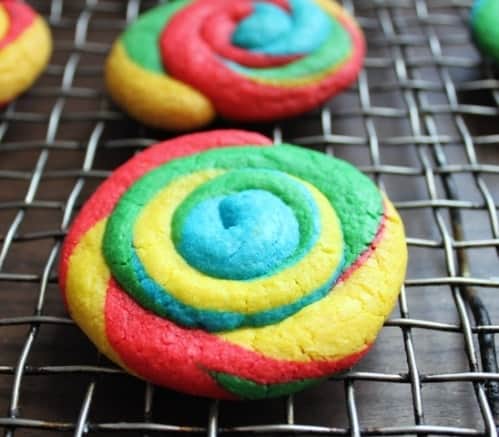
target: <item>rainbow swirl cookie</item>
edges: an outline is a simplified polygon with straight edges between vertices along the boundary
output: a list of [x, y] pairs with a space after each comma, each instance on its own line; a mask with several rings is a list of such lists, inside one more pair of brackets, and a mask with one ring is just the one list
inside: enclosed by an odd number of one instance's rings
[[0, 104], [5, 104], [12, 100], [31, 86], [47, 65], [52, 49], [50, 30], [43, 19], [27, 5], [19, 1], [13, 0], [0, 0]]
[[133, 117], [151, 126], [175, 130], [189, 130], [208, 124], [217, 113], [226, 118], [244, 121], [266, 121], [297, 115], [316, 107], [351, 84], [355, 80], [363, 62], [365, 45], [362, 33], [352, 17], [332, 0], [176, 0], [148, 11], [123, 33], [114, 45], [107, 62], [106, 71], [107, 86], [113, 99]]
[[478, 46], [484, 53], [492, 58], [495, 62], [499, 63], [499, 0], [475, 0], [471, 14], [471, 22], [474, 40]]
[[369, 349], [395, 302], [405, 274], [407, 255], [402, 224], [390, 201], [382, 195], [370, 180], [346, 162], [291, 145], [275, 145], [258, 134], [239, 131], [215, 131], [186, 136], [161, 143], [142, 152], [114, 172], [89, 199], [71, 227], [63, 247], [60, 269], [60, 283], [70, 315], [104, 354], [131, 373], [163, 386], [197, 395], [219, 398], [260, 398], [278, 396], [298, 391], [356, 363]]

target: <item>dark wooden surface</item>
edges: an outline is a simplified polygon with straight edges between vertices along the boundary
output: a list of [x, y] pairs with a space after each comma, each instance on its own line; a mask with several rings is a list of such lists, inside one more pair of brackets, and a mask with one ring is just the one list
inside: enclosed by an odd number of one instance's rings
[[[125, 23], [127, 1], [98, 1], [90, 12], [88, 32], [79, 50], [74, 47], [76, 23], [82, 21], [83, 1], [63, 1], [62, 19], [53, 14], [56, 49], [49, 70], [33, 90], [18, 100], [0, 145], [0, 176], [4, 170], [23, 172], [25, 179], [0, 177], [0, 204], [23, 200], [47, 134], [47, 120], [53, 113], [62, 82], [61, 69], [78, 56], [72, 90], [97, 91], [97, 97], [79, 97], [70, 93], [62, 100], [63, 110], [35, 200], [60, 202], [61, 208], [28, 208], [16, 235], [21, 236], [36, 232], [60, 230], [64, 206], [77, 177], [56, 177], [60, 171], [81, 169], [89, 138], [101, 120], [104, 128], [92, 168], [109, 172], [132, 156], [144, 141], [132, 141], [130, 147], [112, 147], [127, 138], [157, 140], [168, 137], [165, 133], [147, 130], [123, 116], [106, 100], [100, 72], [107, 47]], [[354, 145], [338, 141], [326, 149], [320, 110], [276, 125], [243, 125], [218, 121], [216, 127], [248, 127], [270, 135], [277, 131], [289, 142], [317, 137], [310, 146], [336, 155], [365, 168], [372, 166], [373, 139], [367, 123], [373, 123], [382, 164], [422, 170], [417, 150], [423, 151], [435, 169], [430, 139], [419, 146], [409, 122], [404, 92], [413, 88], [404, 87], [394, 68], [393, 47], [401, 47], [412, 77], [426, 80], [431, 86], [423, 94], [430, 105], [449, 105], [436, 59], [430, 51], [427, 30], [416, 13], [417, 0], [368, 2], [353, 2], [370, 41], [366, 77], [372, 106], [406, 111], [405, 115], [389, 117], [375, 111], [373, 117], [361, 102], [357, 86], [330, 102], [332, 134], [359, 139]], [[90, 381], [98, 381], [89, 416], [90, 423], [144, 422], [144, 383], [126, 375], [60, 374], [31, 374], [28, 369], [21, 382], [19, 417], [75, 424]], [[360, 425], [364, 429], [415, 424], [411, 384], [357, 380], [354, 385]], [[481, 79], [486, 74], [477, 51], [472, 46], [466, 26], [466, 3], [427, 0], [437, 23], [448, 21], [449, 25], [434, 25], [446, 55], [470, 61], [460, 67], [445, 67], [457, 88]], [[426, 424], [472, 428], [483, 432], [484, 426], [471, 382], [422, 383], [424, 418]], [[103, 359], [99, 362], [94, 348], [76, 326], [42, 324], [27, 359], [27, 366], [112, 365]], [[420, 375], [466, 372], [469, 368], [461, 332], [411, 329]], [[343, 381], [331, 381], [295, 397], [295, 423], [349, 428]], [[406, 288], [410, 318], [459, 325], [459, 319], [449, 285]], [[154, 392], [152, 422], [206, 427], [209, 402], [159, 389]], [[409, 371], [401, 327], [385, 327], [370, 355], [353, 370], [405, 375]], [[31, 325], [0, 326], [0, 418], [8, 416], [13, 380], [13, 373]], [[221, 403], [219, 425], [223, 427], [286, 422], [284, 400], [256, 402]], [[470, 171], [455, 174], [460, 200], [473, 202], [475, 209], [461, 209], [466, 240], [492, 239], [489, 215], [482, 206], [484, 202]], [[13, 242], [0, 273], [41, 274], [56, 237]], [[38, 298], [40, 283], [0, 280], [0, 319], [32, 315]], [[387, 192], [396, 203], [430, 199], [423, 172], [411, 175], [377, 173]], [[409, 279], [447, 276], [444, 249], [410, 246]], [[467, 164], [462, 135], [458, 130], [455, 115], [445, 110], [433, 117], [440, 136], [447, 138], [443, 146], [450, 164]], [[441, 242], [442, 238], [430, 208], [401, 209], [409, 237]], [[496, 251], [491, 247], [467, 249], [472, 278], [499, 278]], [[466, 127], [474, 137], [499, 133], [498, 116], [463, 115]], [[66, 317], [57, 284], [50, 282], [43, 308], [43, 315]], [[489, 90], [473, 91], [459, 91], [459, 102], [497, 108]], [[499, 164], [498, 142], [474, 145], [480, 164]], [[499, 322], [499, 304], [496, 288], [479, 289], [494, 323]], [[19, 208], [0, 208], [0, 246]], [[408, 46], [386, 38], [381, 16], [386, 10], [400, 38], [408, 38]], [[86, 177], [79, 204], [94, 190], [102, 177]], [[499, 195], [497, 174], [488, 174], [483, 177], [496, 202]], [[15, 436], [59, 435], [59, 432], [17, 428]], [[439, 198], [446, 199], [440, 174], [433, 172]], [[52, 9], [49, 0], [32, 2], [48, 15]], [[45, 117], [39, 123], [21, 120], [28, 113]], [[448, 209], [441, 209], [450, 232]], [[391, 318], [401, 317], [397, 306]], [[419, 104], [418, 113], [422, 118], [426, 113]], [[142, 2], [143, 10], [153, 3]]]

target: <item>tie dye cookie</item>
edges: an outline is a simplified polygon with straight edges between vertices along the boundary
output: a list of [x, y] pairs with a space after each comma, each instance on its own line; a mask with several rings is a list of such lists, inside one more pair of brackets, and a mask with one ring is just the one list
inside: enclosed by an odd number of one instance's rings
[[175, 130], [189, 130], [208, 124], [217, 114], [229, 119], [245, 121], [267, 121], [297, 115], [316, 107], [351, 84], [355, 80], [363, 62], [365, 45], [362, 33], [352, 17], [333, 0], [177, 0], [157, 7], [144, 14], [121, 35], [114, 45], [106, 65], [106, 83], [112, 98], [133, 117], [151, 126]]
[[499, 0], [475, 0], [472, 10], [471, 17], [471, 22], [474, 40], [483, 53], [491, 57], [495, 62], [499, 63]]
[[405, 274], [407, 255], [402, 224], [390, 201], [382, 195], [368, 178], [346, 162], [292, 145], [274, 145], [262, 135], [240, 131], [214, 131], [186, 136], [155, 145], [131, 159], [112, 174], [89, 199], [71, 227], [63, 246], [60, 268], [60, 283], [68, 310], [75, 321], [104, 354], [126, 370], [153, 383], [195, 395], [228, 399], [277, 397], [303, 389], [349, 367], [367, 353], [395, 303]]
[[45, 68], [48, 62], [52, 49], [52, 43], [50, 31], [44, 20], [36, 12], [23, 2], [14, 0], [0, 0], [0, 104], [5, 104], [12, 100], [31, 86]]

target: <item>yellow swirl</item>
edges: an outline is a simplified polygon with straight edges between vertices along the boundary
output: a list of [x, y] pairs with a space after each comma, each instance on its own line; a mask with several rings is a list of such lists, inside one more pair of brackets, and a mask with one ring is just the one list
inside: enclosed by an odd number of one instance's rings
[[199, 186], [220, 174], [218, 170], [207, 170], [194, 173], [176, 180], [163, 189], [149, 204], [145, 206], [135, 225], [134, 246], [149, 276], [177, 299], [196, 308], [251, 313], [262, 311], [294, 302], [305, 294], [320, 287], [330, 279], [331, 274], [342, 260], [343, 244], [341, 226], [334, 210], [325, 196], [309, 183], [299, 180], [311, 194], [318, 207], [321, 223], [321, 231], [316, 244], [299, 262], [269, 277], [244, 282], [214, 278], [204, 274], [190, 266], [176, 250], [171, 235], [171, 221], [175, 211], [189, 193]]
[[9, 44], [0, 51], [0, 103], [8, 102], [25, 90], [34, 82], [47, 63], [52, 49], [52, 45], [49, 28], [41, 17], [37, 17], [33, 22], [16, 40]]

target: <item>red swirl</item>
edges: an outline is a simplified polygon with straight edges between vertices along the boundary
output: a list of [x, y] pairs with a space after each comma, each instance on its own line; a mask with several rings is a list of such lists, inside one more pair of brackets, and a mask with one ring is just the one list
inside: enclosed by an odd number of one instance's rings
[[0, 0], [0, 5], [4, 8], [9, 20], [7, 33], [0, 40], [0, 49], [4, 48], [16, 40], [34, 21], [37, 15], [29, 6], [16, 0]]
[[286, 361], [270, 358], [224, 341], [213, 335], [198, 329], [195, 330], [181, 327], [142, 308], [124, 292], [111, 279], [106, 297], [105, 312], [106, 333], [110, 343], [130, 369], [153, 383], [196, 395], [203, 394], [218, 398], [236, 398], [223, 389], [212, 379], [207, 370], [230, 373], [263, 384], [272, 384], [306, 378], [321, 377], [350, 367], [369, 351], [371, 344], [358, 352], [337, 360], [325, 360], [305, 362]]
[[[231, 38], [239, 22], [252, 13], [254, 4], [249, 0], [229, 4], [220, 14], [213, 14], [207, 17], [206, 21], [201, 29], [201, 36], [211, 47], [214, 52], [241, 65], [258, 68], [284, 65], [301, 57], [297, 55], [293, 56], [272, 56], [248, 51], [240, 48], [233, 44]], [[268, 0], [286, 10], [289, 10], [289, 5], [286, 0]]]
[[[252, 2], [248, 0], [199, 0], [180, 10], [167, 25], [160, 38], [160, 45], [165, 66], [172, 76], [187, 83], [207, 96], [221, 115], [231, 119], [251, 121], [261, 121], [277, 119], [296, 115], [314, 108], [351, 84], [361, 67], [365, 53], [365, 43], [362, 33], [352, 18], [345, 12], [339, 13], [336, 18], [349, 34], [352, 42], [352, 51], [350, 57], [321, 79], [304, 85], [282, 86], [259, 82], [230, 69], [221, 59], [221, 55], [247, 66], [262, 67], [281, 65], [297, 58], [297, 56], [271, 56], [252, 53], [236, 47], [230, 43], [230, 37], [237, 21], [248, 14], [252, 9]], [[282, 7], [288, 4], [282, 0], [273, 0]]]

